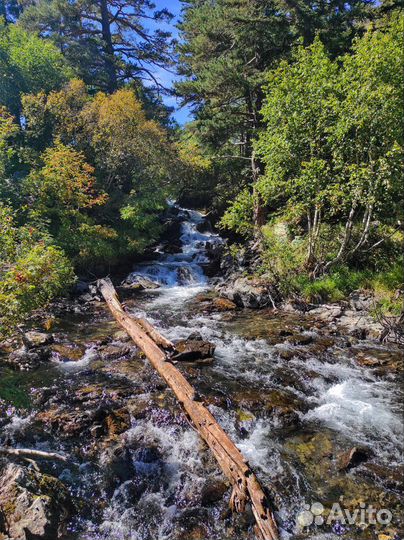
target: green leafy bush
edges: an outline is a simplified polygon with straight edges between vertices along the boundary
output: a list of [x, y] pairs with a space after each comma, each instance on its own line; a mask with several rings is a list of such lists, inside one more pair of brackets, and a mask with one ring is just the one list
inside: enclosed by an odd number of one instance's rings
[[49, 237], [41, 237], [40, 232], [32, 227], [17, 227], [12, 210], [1, 203], [0, 205], [0, 337], [4, 337], [27, 318], [32, 311], [44, 306], [57, 295], [66, 292], [74, 280], [73, 268], [61, 249], [51, 244]]

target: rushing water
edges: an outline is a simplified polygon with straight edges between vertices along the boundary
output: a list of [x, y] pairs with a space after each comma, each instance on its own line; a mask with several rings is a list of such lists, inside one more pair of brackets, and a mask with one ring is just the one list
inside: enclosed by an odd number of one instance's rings
[[[255, 469], [263, 485], [269, 488], [284, 539], [300, 537], [303, 533], [297, 517], [307, 503], [320, 502], [326, 507], [341, 501], [354, 508], [361, 503], [390, 508], [396, 514], [400, 502], [398, 487], [383, 480], [394, 475], [402, 464], [402, 393], [396, 375], [381, 375], [357, 363], [355, 354], [360, 350], [375, 349], [373, 344], [363, 342], [347, 347], [344, 338], [327, 339], [311, 320], [266, 312], [210, 313], [200, 309], [195, 299], [199, 292], [209, 292], [210, 285], [202, 269], [207, 262], [206, 247], [223, 241], [213, 232], [200, 232], [204, 217], [196, 211], [182, 210], [182, 253], [171, 255], [160, 253], [156, 261], [139, 265], [127, 279], [141, 275], [161, 284], [161, 288], [140, 293], [127, 306], [131, 313], [146, 317], [172, 340], [185, 338], [195, 331], [216, 345], [215, 361], [211, 366], [182, 368], [209, 404], [210, 409]], [[134, 380], [137, 401], [152, 404], [149, 415], [132, 418], [132, 426], [123, 436], [131, 452], [133, 474], [109, 492], [103, 489], [103, 468], [90, 462], [80, 465], [79, 472], [64, 470], [61, 477], [77, 495], [93, 501], [96, 511], [86, 511], [72, 526], [71, 538], [79, 540], [246, 540], [253, 537], [250, 518], [231, 519], [226, 510], [229, 491], [224, 500], [200, 501], [207, 481], [220, 483], [224, 478], [198, 436], [181, 415], [171, 393], [161, 388], [148, 364], [136, 358], [132, 363], [142, 363], [142, 379]], [[117, 329], [104, 308], [99, 308], [96, 319], [92, 313], [82, 320], [81, 315], [59, 323], [59, 331], [87, 347], [80, 361], [55, 363], [54, 384], [67, 384], [94, 377], [109, 385], [97, 370], [95, 336]], [[338, 470], [337, 455], [355, 446], [366, 447], [370, 460], [379, 466], [377, 478], [363, 464], [348, 472]], [[311, 538], [336, 538], [341, 531], [333, 525], [308, 528], [305, 535]], [[280, 331], [286, 327], [307, 338], [308, 346], [293, 345]], [[375, 537], [372, 527], [364, 533], [351, 526], [348, 537]], [[7, 427], [9, 433], [19, 431], [17, 420]], [[141, 387], [146, 377], [156, 385]]]

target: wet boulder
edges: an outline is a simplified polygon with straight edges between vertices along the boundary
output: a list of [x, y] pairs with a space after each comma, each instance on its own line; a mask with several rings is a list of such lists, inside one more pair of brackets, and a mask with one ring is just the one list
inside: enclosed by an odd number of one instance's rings
[[180, 243], [168, 243], [164, 245], [163, 246], [161, 250], [165, 253], [168, 254], [177, 254], [182, 252], [182, 247]]
[[131, 425], [129, 412], [123, 405], [127, 398], [131, 393], [131, 388], [106, 388], [99, 384], [93, 384], [53, 395], [42, 406], [43, 410], [37, 413], [34, 418], [36, 425], [41, 429], [55, 434], [59, 437], [65, 439], [74, 438], [85, 434], [92, 439], [99, 439], [106, 436], [113, 437], [127, 430]]
[[74, 343], [55, 343], [51, 345], [51, 350], [53, 354], [58, 360], [63, 362], [70, 361], [76, 361], [80, 360], [83, 356], [85, 352], [85, 347], [81, 345]]
[[35, 348], [42, 347], [51, 343], [53, 343], [54, 339], [52, 334], [48, 334], [43, 332], [35, 331], [29, 331], [24, 334], [26, 345], [29, 349]]
[[313, 337], [311, 334], [307, 333], [302, 333], [298, 334], [293, 334], [287, 338], [287, 341], [294, 345], [307, 345], [313, 342]]
[[203, 219], [198, 223], [196, 225], [196, 230], [201, 233], [212, 233], [213, 231], [211, 222], [207, 219]]
[[211, 479], [207, 479], [204, 484], [201, 490], [201, 502], [202, 506], [209, 506], [221, 500], [229, 488], [223, 480]]
[[221, 266], [225, 248], [225, 244], [221, 242], [207, 242], [206, 247], [206, 255], [209, 261], [209, 262], [202, 264], [205, 274], [209, 277], [213, 277], [220, 273], [222, 273]]
[[161, 458], [161, 453], [158, 447], [154, 446], [149, 446], [147, 447], [142, 447], [138, 448], [134, 451], [134, 455], [133, 457], [134, 461], [138, 462], [147, 463], [153, 463], [159, 461]]
[[220, 297], [218, 298], [214, 298], [211, 305], [211, 310], [214, 311], [232, 311], [236, 309], [237, 305], [232, 301], [226, 298]]
[[404, 479], [404, 465], [396, 465], [388, 466], [370, 462], [365, 462], [361, 470], [361, 474], [369, 479], [380, 483], [387, 488], [402, 493], [404, 492], [403, 477]]
[[370, 453], [368, 449], [361, 447], [354, 447], [342, 453], [337, 456], [337, 466], [338, 470], [342, 471], [346, 471], [351, 469], [355, 467], [368, 460]]
[[392, 347], [387, 348], [389, 349], [374, 348], [366, 349], [357, 352], [356, 357], [356, 361], [363, 366], [375, 369], [376, 372], [381, 374], [388, 373], [402, 372], [404, 369], [404, 355], [403, 351]]
[[300, 423], [299, 414], [305, 411], [306, 407], [303, 401], [290, 392], [274, 389], [266, 391], [250, 388], [248, 389], [243, 389], [238, 392], [233, 394], [232, 398], [236, 403], [238, 408], [244, 411], [256, 411], [261, 415], [270, 417], [276, 427], [295, 427]]
[[46, 362], [50, 359], [51, 353], [48, 346], [54, 341], [53, 335], [33, 330], [22, 334], [23, 346], [9, 353], [5, 358], [5, 362], [15, 369], [22, 370], [29, 370], [34, 369], [39, 366], [42, 362]]
[[131, 339], [127, 332], [123, 330], [117, 330], [113, 335], [112, 337], [114, 341], [116, 341], [124, 343], [131, 341]]
[[182, 266], [177, 269], [177, 277], [179, 285], [185, 285], [192, 282], [193, 280], [193, 276], [192, 269], [186, 266]]
[[207, 360], [212, 361], [215, 350], [215, 345], [209, 341], [205, 341], [199, 334], [191, 334], [188, 339], [177, 341], [175, 344], [175, 354], [170, 358], [174, 361], [197, 362]]
[[109, 436], [112, 436], [121, 434], [128, 430], [131, 426], [131, 419], [130, 414], [127, 408], [125, 407], [119, 409], [113, 410], [105, 416], [104, 422], [106, 427], [106, 430]]
[[15, 369], [24, 371], [34, 369], [39, 366], [43, 362], [49, 361], [51, 355], [50, 350], [46, 347], [39, 348], [35, 349], [28, 349], [24, 346], [11, 353], [5, 358], [5, 362]]
[[242, 307], [256, 309], [267, 307], [272, 307], [279, 301], [279, 295], [278, 293], [272, 284], [260, 278], [255, 278], [240, 277], [220, 290], [220, 295], [234, 302], [237, 306]]
[[175, 244], [179, 243], [179, 239], [181, 235], [181, 230], [183, 219], [179, 216], [172, 216], [166, 220], [161, 238], [165, 243]]
[[110, 446], [109, 446], [102, 451], [99, 458], [99, 463], [104, 473], [103, 476], [103, 481], [108, 492], [112, 492], [118, 485], [129, 480], [133, 477], [135, 472], [130, 452], [127, 448], [120, 443]]
[[127, 279], [122, 282], [120, 289], [142, 290], [149, 289], [156, 289], [160, 287], [159, 284], [144, 276], [132, 274]]
[[176, 517], [175, 521], [179, 527], [176, 535], [174, 536], [175, 540], [205, 540], [209, 538], [209, 519], [207, 509], [195, 507], [196, 508], [186, 508]]
[[52, 476], [43, 474], [37, 471], [16, 464], [3, 461], [0, 465], [0, 514], [2, 518], [0, 522], [0, 535], [15, 540], [55, 540], [66, 534], [66, 528], [73, 512], [73, 504], [68, 491], [62, 482]]
[[103, 346], [97, 351], [101, 359], [111, 361], [109, 360], [114, 360], [126, 356], [130, 353], [131, 349], [128, 345], [116, 343], [115, 344], [111, 344]]

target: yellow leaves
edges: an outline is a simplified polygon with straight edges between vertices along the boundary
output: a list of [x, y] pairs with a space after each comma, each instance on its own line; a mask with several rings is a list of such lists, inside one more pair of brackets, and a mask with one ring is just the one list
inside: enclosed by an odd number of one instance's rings
[[77, 79], [72, 79], [60, 92], [51, 92], [48, 97], [47, 106], [50, 113], [56, 118], [58, 125], [58, 133], [63, 133], [65, 139], [74, 135], [77, 131], [83, 127], [81, 112], [84, 106], [90, 99], [84, 82]]
[[31, 185], [34, 184], [36, 188], [36, 195], [46, 205], [49, 199], [52, 201], [57, 201], [65, 210], [72, 209], [88, 208], [97, 205], [104, 204], [107, 199], [107, 194], [97, 194], [94, 187], [95, 182], [94, 173], [94, 168], [86, 162], [83, 154], [65, 145], [58, 143], [55, 147], [49, 148], [43, 154], [44, 165], [42, 169], [36, 173], [30, 175]]
[[0, 148], [3, 148], [6, 140], [11, 137], [17, 134], [19, 130], [18, 126], [15, 122], [13, 115], [8, 111], [6, 107], [0, 105]]
[[131, 89], [120, 89], [110, 96], [100, 92], [84, 108], [81, 114], [86, 133], [95, 154], [96, 166], [100, 168], [103, 174], [107, 179], [107, 187], [112, 183], [120, 184], [124, 183], [129, 184], [138, 171], [142, 171], [143, 179], [147, 174], [154, 179], [168, 176], [168, 170], [174, 154], [174, 147], [168, 140], [167, 134], [155, 121], [147, 119], [141, 103]]
[[98, 136], [106, 137], [112, 141], [118, 138], [121, 142], [128, 138], [129, 134], [134, 134], [139, 131], [152, 133], [162, 135], [162, 132], [156, 123], [147, 119], [143, 110], [142, 105], [136, 97], [133, 91], [128, 89], [120, 89], [110, 96], [100, 92], [96, 95], [94, 99], [85, 109], [83, 113], [86, 118], [96, 124], [94, 127]]
[[43, 322], [43, 326], [46, 331], [50, 331], [54, 325], [55, 321], [55, 316], [54, 318], [53, 316], [48, 318]]
[[202, 154], [202, 149], [200, 145], [195, 140], [190, 137], [183, 139], [176, 144], [179, 156], [181, 160], [184, 164], [193, 168], [201, 170], [205, 170], [209, 169], [212, 163], [210, 159]]
[[130, 135], [137, 136], [139, 135], [156, 137], [164, 137], [164, 132], [156, 122], [147, 119], [141, 103], [136, 97], [134, 92], [129, 89], [122, 89], [109, 96], [103, 93], [98, 93], [92, 102], [85, 110], [83, 114], [97, 118], [97, 123], [96, 130], [100, 136], [108, 137], [112, 141], [129, 143]]

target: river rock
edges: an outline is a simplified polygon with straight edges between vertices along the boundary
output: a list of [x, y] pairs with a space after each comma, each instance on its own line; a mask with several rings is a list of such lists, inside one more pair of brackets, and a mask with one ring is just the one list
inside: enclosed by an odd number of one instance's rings
[[42, 429], [55, 434], [59, 437], [65, 439], [74, 438], [78, 436], [83, 436], [95, 439], [105, 436], [114, 437], [130, 428], [130, 415], [127, 409], [123, 406], [125, 401], [132, 392], [131, 388], [108, 388], [100, 384], [94, 384], [54, 395], [42, 406], [44, 410], [37, 413], [34, 418], [36, 425]]
[[108, 435], [112, 436], [121, 434], [128, 430], [131, 426], [131, 419], [130, 414], [127, 408], [123, 406], [123, 408], [111, 411], [109, 414], [107, 414], [104, 421]]
[[131, 341], [131, 339], [127, 332], [123, 330], [117, 330], [113, 335], [113, 340], [118, 341], [124, 343]]
[[220, 297], [218, 298], [214, 298], [211, 305], [212, 307], [212, 311], [232, 311], [236, 309], [237, 305], [232, 301], [226, 298]]
[[186, 285], [191, 282], [192, 282], [193, 277], [192, 272], [190, 268], [186, 266], [180, 266], [177, 270], [177, 274], [178, 284], [181, 285]]
[[182, 247], [180, 243], [168, 243], [163, 246], [161, 250], [162, 251], [167, 254], [177, 254], [182, 252]]
[[111, 493], [118, 485], [131, 479], [135, 473], [131, 455], [129, 449], [119, 443], [104, 449], [99, 458], [100, 465], [104, 473], [103, 477], [103, 481], [108, 492]]
[[99, 348], [98, 352], [100, 356], [103, 360], [113, 360], [124, 357], [129, 354], [131, 350], [129, 346], [124, 344], [120, 344], [114, 343], [116, 344], [111, 344], [103, 346]]
[[156, 289], [160, 287], [159, 284], [141, 275], [137, 275], [131, 274], [123, 283], [122, 281], [121, 287], [128, 289], [137, 290], [152, 289]]
[[366, 448], [360, 447], [353, 447], [347, 451], [342, 453], [338, 455], [337, 460], [337, 464], [338, 470], [348, 470], [352, 468], [357, 466], [369, 458], [369, 452]]
[[36, 348], [44, 346], [53, 343], [54, 339], [52, 334], [48, 334], [43, 332], [34, 331], [30, 331], [25, 333], [25, 339], [27, 343], [26, 344], [28, 348]]
[[33, 369], [37, 367], [43, 362], [49, 361], [50, 355], [50, 350], [46, 347], [39, 348], [30, 350], [24, 346], [11, 353], [5, 358], [5, 362], [15, 369], [22, 370], [29, 370]]
[[213, 232], [211, 223], [210, 222], [208, 219], [203, 219], [203, 220], [196, 224], [196, 230], [201, 233], [209, 233]]
[[160, 238], [168, 244], [179, 244], [179, 239], [181, 235], [181, 228], [183, 219], [178, 216], [175, 216], [168, 218], [164, 225], [164, 230]]
[[293, 344], [294, 345], [307, 345], [313, 342], [313, 336], [309, 334], [302, 333], [300, 334], [295, 334], [288, 337], [287, 341]]
[[191, 334], [188, 339], [179, 341], [175, 343], [176, 353], [172, 356], [172, 360], [191, 362], [207, 359], [212, 359], [215, 351], [215, 346], [213, 343], [203, 340], [199, 334]]
[[360, 351], [356, 354], [356, 360], [360, 365], [376, 369], [378, 373], [395, 372], [401, 372], [404, 368], [404, 355], [403, 351], [398, 350], [391, 348], [387, 349], [373, 348]]
[[213, 277], [220, 273], [221, 273], [221, 268], [222, 260], [225, 248], [225, 244], [221, 242], [220, 243], [214, 242], [208, 242], [206, 246], [206, 255], [210, 261], [207, 263], [203, 263], [202, 266], [206, 275], [209, 277]]
[[404, 465], [394, 466], [390, 467], [388, 466], [370, 462], [366, 462], [362, 467], [361, 472], [365, 477], [373, 480], [380, 481], [387, 489], [391, 489], [401, 493], [404, 492], [403, 477], [404, 479]]
[[157, 446], [150, 446], [146, 447], [142, 447], [135, 449], [133, 457], [134, 461], [144, 463], [149, 463], [147, 464], [158, 462], [162, 458], [160, 450]]
[[201, 502], [202, 506], [208, 506], [213, 504], [222, 499], [228, 488], [226, 484], [223, 480], [211, 479], [207, 479], [202, 487], [201, 492]]
[[273, 285], [260, 278], [255, 278], [239, 277], [232, 283], [225, 285], [224, 288], [220, 288], [220, 295], [234, 302], [237, 306], [254, 309], [268, 307], [273, 307], [273, 302], [278, 302], [278, 294]]
[[73, 511], [73, 505], [68, 490], [58, 479], [13, 463], [4, 462], [0, 466], [0, 513], [5, 521], [0, 526], [0, 532], [6, 538], [14, 540], [55, 540], [66, 534], [66, 527]]
[[67, 361], [76, 361], [80, 360], [83, 356], [85, 352], [85, 347], [74, 343], [55, 343], [51, 345], [51, 350], [59, 360], [64, 362]]
[[292, 393], [286, 391], [276, 390], [263, 391], [258, 389], [246, 388], [237, 393], [233, 393], [232, 398], [237, 404], [238, 408], [244, 411], [259, 411], [260, 414], [269, 416], [274, 420], [277, 427], [286, 427], [297, 426], [299, 423], [299, 413], [305, 410], [305, 406], [304, 402], [295, 397]]

